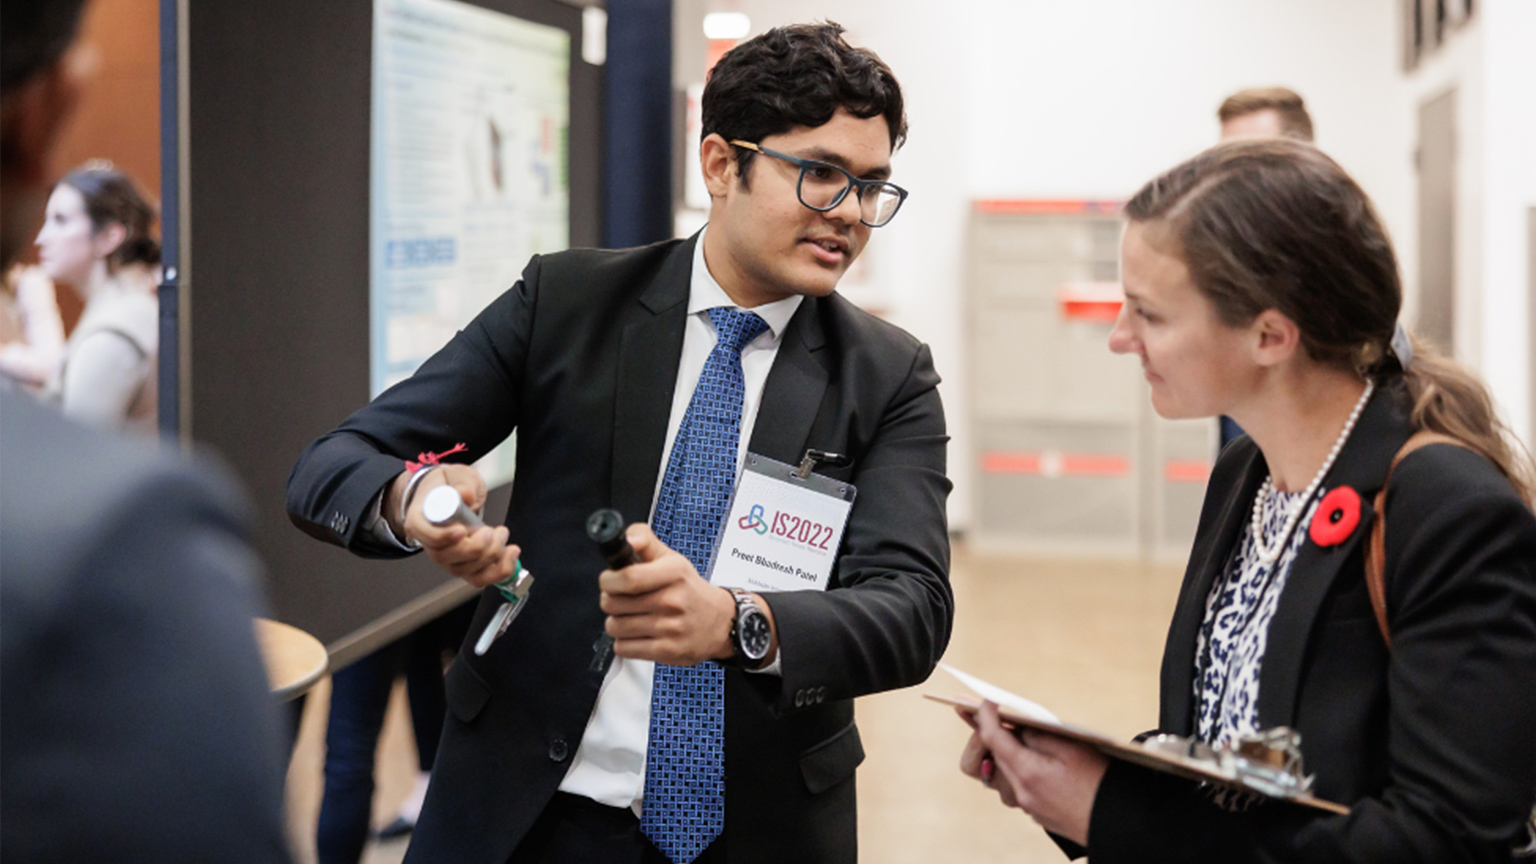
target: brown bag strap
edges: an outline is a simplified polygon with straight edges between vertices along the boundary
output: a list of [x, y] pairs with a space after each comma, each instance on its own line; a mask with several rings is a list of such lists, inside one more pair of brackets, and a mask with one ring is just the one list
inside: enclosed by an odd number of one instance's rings
[[1390, 647], [1391, 639], [1386, 611], [1385, 590], [1385, 544], [1384, 535], [1387, 486], [1396, 467], [1407, 455], [1425, 446], [1436, 444], [1449, 444], [1478, 452], [1474, 448], [1460, 440], [1444, 434], [1426, 430], [1415, 433], [1394, 456], [1381, 489], [1374, 500], [1375, 519], [1365, 554], [1365, 576], [1369, 595], [1377, 623], [1386, 644]]

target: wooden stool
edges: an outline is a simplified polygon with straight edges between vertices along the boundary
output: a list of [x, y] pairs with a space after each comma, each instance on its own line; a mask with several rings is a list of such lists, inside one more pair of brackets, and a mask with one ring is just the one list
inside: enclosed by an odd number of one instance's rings
[[287, 702], [306, 693], [325, 673], [328, 667], [328, 655], [324, 647], [314, 636], [293, 626], [268, 619], [258, 618], [254, 621], [256, 636], [268, 675], [271, 692], [279, 702]]

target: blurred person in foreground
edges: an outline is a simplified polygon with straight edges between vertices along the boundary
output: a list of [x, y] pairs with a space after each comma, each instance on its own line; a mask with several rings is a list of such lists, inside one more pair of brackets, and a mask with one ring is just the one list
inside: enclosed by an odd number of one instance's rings
[[[246, 543], [246, 506], [222, 472], [210, 465], [75, 425], [30, 397], [0, 391], [0, 706], [0, 847], [9, 861], [287, 862], [282, 809], [283, 764], [275, 705], [269, 695], [251, 624], [259, 605], [259, 564]], [[15, 226], [36, 224], [36, 210], [49, 188], [49, 150], [79, 91], [69, 52], [79, 25], [82, 0], [37, 0], [4, 4], [0, 45], [3, 55], [0, 210], [5, 228], [4, 266], [21, 247]]]
[[45, 221], [36, 239], [41, 269], [50, 279], [71, 284], [86, 300], [82, 315], [67, 343], [65, 356], [47, 391], [68, 417], [97, 426], [154, 432], [157, 420], [157, 359], [159, 308], [156, 286], [159, 280], [160, 246], [152, 232], [156, 211], [130, 178], [103, 161], [93, 161], [69, 173], [55, 185], [47, 203]]
[[[1311, 143], [1314, 137], [1312, 120], [1300, 95], [1290, 89], [1282, 87], [1246, 88], [1233, 94], [1223, 101], [1217, 113], [1221, 128], [1220, 141], [1226, 141], [1241, 138], [1263, 138], [1286, 137]], [[1244, 432], [1239, 424], [1226, 415], [1220, 415], [1219, 420], [1219, 446], [1223, 449]]]
[[[1127, 203], [1122, 259], [1127, 301], [1110, 339], [1111, 350], [1140, 357], [1158, 414], [1174, 419], [1230, 413], [1250, 432], [1222, 454], [1211, 480], [1162, 662], [1160, 731], [1219, 746], [1273, 726], [1298, 730], [1314, 796], [1350, 807], [1348, 816], [1220, 791], [1100, 755], [1098, 751], [1046, 734], [1005, 730], [990, 703], [979, 711], [960, 766], [1099, 864], [1160, 861], [1393, 862], [1508, 861], [1526, 836], [1536, 785], [1536, 536], [1530, 460], [1507, 435], [1481, 382], [1397, 329], [1401, 295], [1396, 258], [1366, 195], [1334, 162], [1307, 143], [1272, 138], [1221, 144], [1151, 181]], [[1373, 522], [1385, 518], [1384, 601], [1378, 613], [1366, 577]], [[1442, 436], [1393, 462], [1410, 438], [1427, 429]]]

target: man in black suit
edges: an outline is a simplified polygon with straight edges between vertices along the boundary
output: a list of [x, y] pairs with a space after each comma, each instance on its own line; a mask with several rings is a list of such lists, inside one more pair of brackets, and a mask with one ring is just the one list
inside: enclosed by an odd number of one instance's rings
[[[245, 505], [223, 472], [140, 442], [78, 427], [25, 395], [0, 391], [0, 736], [0, 847], [9, 861], [287, 862], [282, 805], [284, 765], [275, 706], [269, 695], [251, 624], [260, 603], [259, 565], [247, 542]], [[38, 223], [52, 176], [48, 152], [80, 89], [67, 53], [80, 23], [82, 0], [35, 0], [3, 6], [3, 181], [4, 266], [8, 266]]]
[[[876, 228], [893, 217], [906, 193], [886, 181], [906, 128], [899, 85], [877, 56], [844, 43], [839, 26], [777, 28], [736, 48], [716, 65], [704, 95], [701, 162], [713, 205], [708, 227], [696, 237], [622, 252], [574, 251], [533, 258], [520, 280], [416, 373], [310, 446], [289, 478], [289, 514], [307, 532], [365, 555], [397, 558], [418, 542], [446, 570], [482, 588], [511, 574], [518, 557], [538, 578], [526, 611], [483, 657], [463, 650], [447, 675], [449, 716], [427, 800], [408, 857], [411, 861], [855, 861], [855, 769], [863, 757], [851, 699], [925, 680], [947, 645], [953, 612], [948, 570], [944, 420], [928, 347], [847, 303], [833, 289]], [[703, 579], [730, 483], [747, 452], [795, 465], [809, 448], [844, 455], [848, 463], [820, 471], [858, 489], [828, 590], [735, 595]], [[485, 483], [467, 464], [517, 430], [517, 476], [504, 528], [434, 527], [420, 513], [426, 490], [449, 483], [474, 507], [485, 502]], [[627, 531], [641, 563], [609, 572], [583, 528], [587, 515], [605, 505], [653, 518]], [[736, 623], [768, 618], [766, 654], [735, 639]], [[477, 638], [501, 602], [496, 590], [485, 591], [466, 644]], [[466, 445], [436, 469], [422, 456]]]

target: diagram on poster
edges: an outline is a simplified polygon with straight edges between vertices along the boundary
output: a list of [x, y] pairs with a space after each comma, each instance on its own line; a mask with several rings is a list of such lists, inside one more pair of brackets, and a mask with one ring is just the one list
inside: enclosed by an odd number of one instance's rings
[[[370, 384], [373, 397], [408, 376], [516, 280], [532, 254], [563, 250], [569, 243], [568, 153], [570, 38], [566, 30], [530, 22], [453, 0], [374, 0], [370, 232]], [[477, 463], [491, 488], [509, 481], [513, 470], [511, 439]]]

